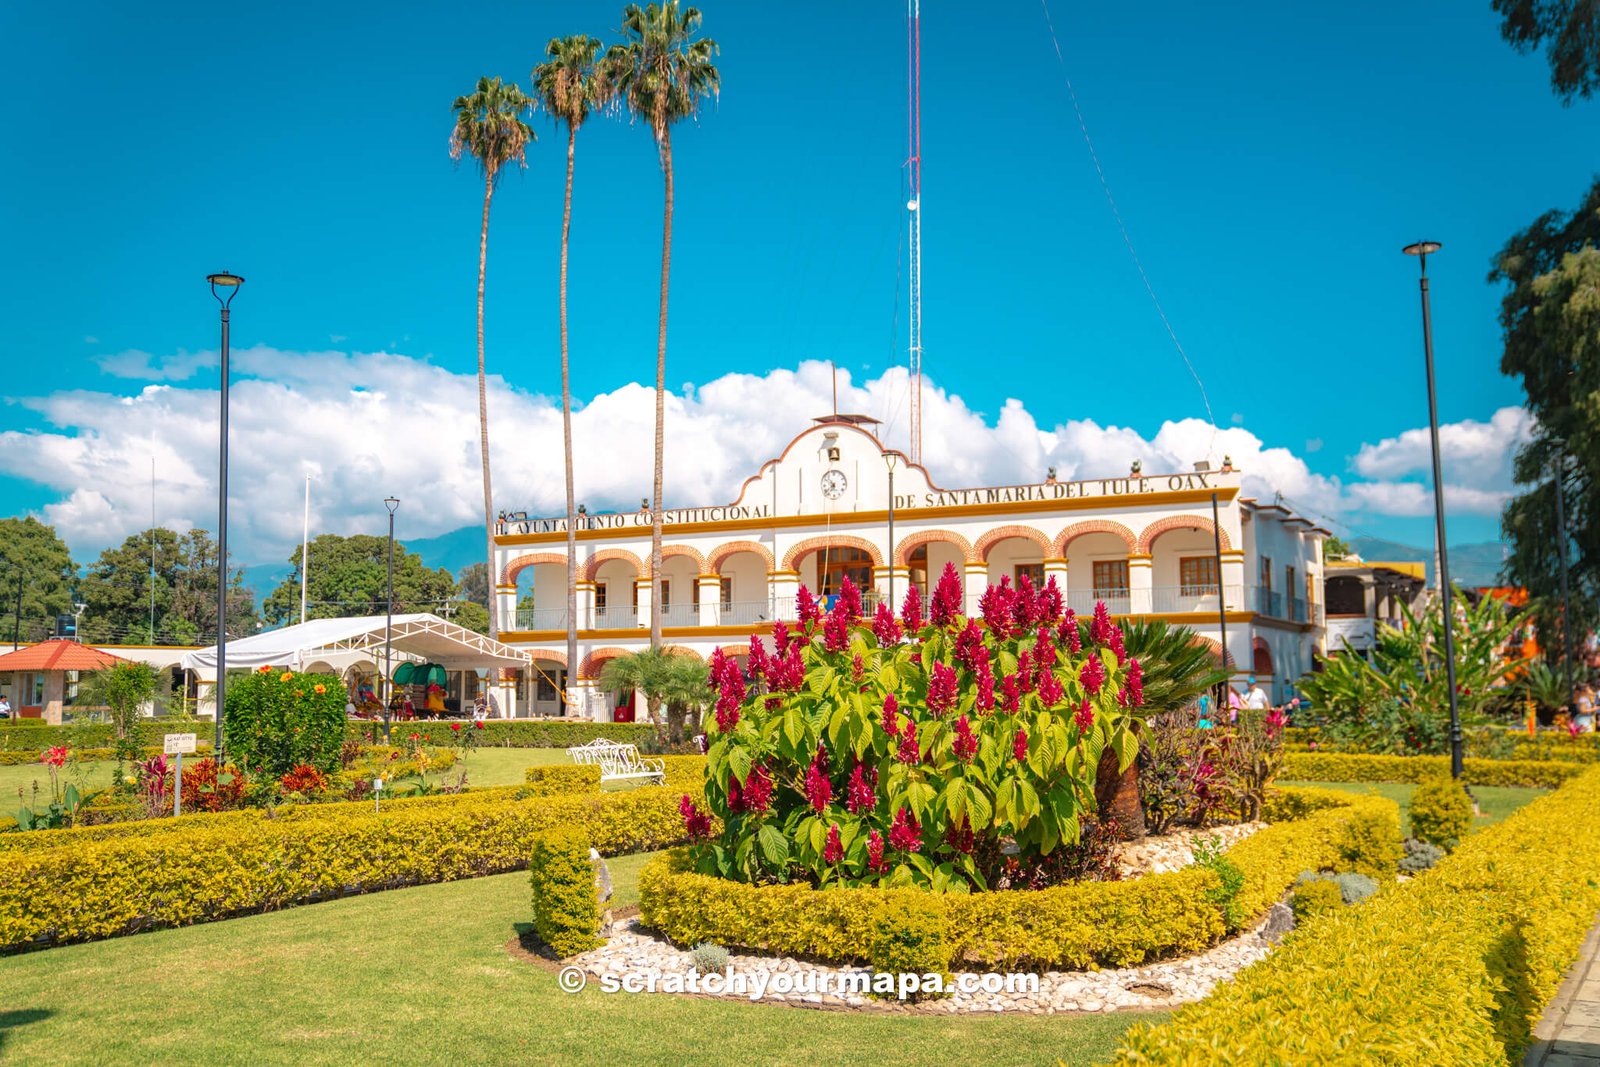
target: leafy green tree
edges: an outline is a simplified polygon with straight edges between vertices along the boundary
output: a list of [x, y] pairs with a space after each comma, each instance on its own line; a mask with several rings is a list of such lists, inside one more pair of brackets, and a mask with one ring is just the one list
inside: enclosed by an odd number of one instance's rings
[[[82, 640], [98, 643], [149, 643], [210, 644], [216, 636], [217, 545], [207, 531], [196, 529], [183, 534], [159, 527], [127, 537], [120, 546], [105, 549], [95, 563], [87, 567], [78, 591], [86, 608], [79, 627]], [[244, 572], [240, 568], [230, 573], [228, 599], [229, 634], [237, 636], [255, 633], [261, 625], [253, 591], [244, 586]], [[151, 623], [152, 568], [155, 610], [153, 631]]]
[[145, 704], [164, 700], [167, 695], [163, 684], [170, 676], [148, 664], [140, 662], [123, 662], [84, 675], [80, 682], [78, 705], [85, 707], [105, 708], [116, 740], [129, 738]]
[[[1449, 694], [1445, 664], [1442, 607], [1434, 598], [1420, 614], [1401, 604], [1402, 626], [1380, 625], [1370, 662], [1356, 651], [1342, 650], [1324, 658], [1321, 671], [1303, 676], [1299, 687], [1322, 722], [1322, 734], [1336, 747], [1360, 751], [1406, 754], [1447, 751]], [[1507, 645], [1525, 618], [1524, 612], [1512, 612], [1497, 598], [1485, 597], [1475, 606], [1457, 593], [1457, 619], [1453, 630], [1458, 707], [1463, 730], [1486, 723], [1486, 710], [1499, 694], [1498, 686], [1523, 662], [1507, 652]]]
[[659, 297], [652, 514], [651, 585], [651, 646], [661, 645], [662, 500], [663, 496], [665, 368], [674, 197], [671, 128], [677, 121], [698, 116], [701, 98], [719, 93], [720, 75], [712, 59], [719, 49], [711, 38], [696, 38], [702, 19], [698, 8], [680, 10], [677, 0], [625, 7], [623, 18], [624, 44], [611, 47], [603, 61], [605, 76], [630, 114], [648, 123], [657, 142], [664, 181], [663, 241]]
[[[52, 632], [55, 617], [72, 611], [72, 587], [78, 572], [68, 549], [53, 527], [28, 516], [0, 519], [0, 639], [10, 641], [14, 630], [21, 640], [40, 640]], [[20, 621], [17, 604], [19, 574], [21, 578]]]
[[[1496, 258], [1489, 280], [1508, 283], [1500, 314], [1504, 343], [1501, 371], [1521, 381], [1534, 422], [1532, 439], [1518, 450], [1512, 473], [1522, 492], [1509, 501], [1502, 515], [1502, 530], [1510, 546], [1504, 575], [1530, 592], [1545, 647], [1558, 653], [1561, 645], [1559, 553], [1565, 546], [1569, 562], [1573, 632], [1588, 633], [1600, 618], [1600, 495], [1593, 491], [1600, 476], [1600, 303], [1593, 294], [1600, 290], [1600, 181], [1596, 181], [1577, 210], [1570, 213], [1549, 211], [1507, 242]], [[1563, 547], [1557, 535], [1556, 494], [1558, 484], [1562, 493], [1569, 542]]]
[[577, 578], [576, 525], [571, 418], [567, 304], [567, 276], [576, 134], [592, 109], [601, 106], [610, 98], [611, 84], [604, 66], [596, 62], [602, 42], [584, 35], [550, 39], [545, 50], [549, 60], [534, 67], [531, 79], [538, 102], [553, 118], [566, 124], [568, 136], [567, 161], [559, 273], [560, 353], [567, 538], [567, 663], [578, 663], [576, 582]]
[[478, 603], [488, 610], [490, 606], [490, 587], [486, 563], [478, 562], [461, 569], [457, 574], [458, 593], [464, 599]]
[[445, 607], [446, 616], [450, 621], [481, 634], [489, 634], [490, 613], [483, 605], [471, 600], [455, 600]]
[[[386, 613], [388, 540], [377, 536], [320, 534], [309, 543], [308, 618], [360, 617]], [[429, 569], [420, 558], [397, 541], [394, 546], [394, 612], [438, 612], [456, 596], [456, 582], [447, 569]], [[275, 626], [299, 620], [300, 550], [297, 546], [289, 558], [294, 570], [266, 599], [263, 610], [267, 620]]]
[[1564, 104], [1570, 105], [1575, 99], [1591, 97], [1600, 84], [1600, 5], [1593, 0], [1493, 0], [1493, 10], [1502, 17], [1501, 34], [1518, 52], [1530, 53], [1543, 46], [1550, 69], [1552, 89]]
[[1323, 542], [1323, 552], [1325, 560], [1342, 560], [1349, 556], [1351, 552], [1348, 542], [1336, 536], [1330, 536]]
[[[487, 540], [486, 565], [494, 559], [493, 518], [484, 346], [484, 299], [488, 227], [493, 193], [505, 165], [514, 164], [526, 167], [526, 148], [536, 137], [519, 115], [531, 108], [531, 100], [514, 84], [502, 85], [499, 78], [480, 78], [473, 94], [457, 97], [452, 106], [457, 118], [450, 140], [450, 155], [456, 161], [468, 154], [477, 162], [485, 182], [481, 229], [477, 297], [477, 340], [481, 462], [485, 532]], [[497, 630], [491, 617], [491, 634], [497, 636]]]

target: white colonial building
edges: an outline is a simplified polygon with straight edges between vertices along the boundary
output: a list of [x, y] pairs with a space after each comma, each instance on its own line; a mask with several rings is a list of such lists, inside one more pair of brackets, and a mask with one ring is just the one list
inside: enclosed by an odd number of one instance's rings
[[[1308, 669], [1323, 638], [1321, 528], [1283, 507], [1240, 497], [1240, 472], [1229, 467], [1109, 478], [960, 489], [938, 487], [925, 469], [879, 443], [868, 417], [839, 415], [819, 419], [745, 482], [733, 503], [665, 511], [660, 593], [664, 643], [703, 658], [717, 648], [744, 652], [752, 634], [769, 634], [774, 619], [792, 619], [800, 585], [827, 596], [845, 579], [898, 604], [910, 582], [927, 591], [948, 563], [961, 571], [971, 612], [988, 584], [1027, 574], [1036, 584], [1054, 578], [1072, 608], [1085, 615], [1102, 599], [1115, 614], [1159, 618], [1189, 626], [1216, 648], [1225, 623], [1228, 659], [1240, 675], [1255, 673], [1276, 699]], [[496, 605], [501, 641], [529, 652], [536, 663], [517, 693], [518, 713], [612, 719], [620, 698], [599, 692], [594, 684], [606, 659], [649, 645], [651, 516], [642, 512], [580, 515], [577, 533], [577, 665], [566, 663], [567, 564], [565, 519], [509, 516], [496, 523]]]

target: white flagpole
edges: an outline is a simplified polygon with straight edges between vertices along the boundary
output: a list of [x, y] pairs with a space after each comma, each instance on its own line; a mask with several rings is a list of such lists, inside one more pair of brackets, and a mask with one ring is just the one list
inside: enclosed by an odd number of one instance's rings
[[309, 524], [309, 491], [310, 477], [308, 472], [305, 476], [305, 489], [303, 519], [303, 532], [301, 570], [300, 621], [303, 625], [307, 620], [307, 576], [308, 554]]

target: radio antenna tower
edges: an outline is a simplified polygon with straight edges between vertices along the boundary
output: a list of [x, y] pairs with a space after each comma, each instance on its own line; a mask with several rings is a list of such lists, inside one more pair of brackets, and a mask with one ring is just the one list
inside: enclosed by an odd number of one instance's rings
[[920, 195], [920, 0], [908, 0], [908, 66], [909, 86], [908, 109], [908, 194], [907, 208], [909, 215], [909, 301], [910, 453], [910, 462], [922, 463], [922, 381]]

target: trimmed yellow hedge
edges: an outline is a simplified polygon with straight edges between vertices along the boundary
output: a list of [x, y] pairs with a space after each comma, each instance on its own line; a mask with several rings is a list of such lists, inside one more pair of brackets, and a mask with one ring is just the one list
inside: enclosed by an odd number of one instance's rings
[[[1222, 886], [1213, 870], [1195, 867], [1121, 882], [1084, 883], [1031, 892], [993, 892], [946, 895], [953, 958], [1008, 969], [1084, 968], [1099, 965], [1125, 966], [1164, 956], [1200, 951], [1225, 934], [1222, 913], [1214, 897]], [[873, 917], [886, 891], [849, 888], [814, 889], [808, 885], [755, 886], [692, 873], [682, 851], [653, 860], [640, 874], [641, 918], [681, 945], [703, 941], [832, 959], [861, 959], [871, 941]], [[1294, 790], [1299, 805], [1277, 808], [1304, 812], [1304, 818], [1269, 826], [1236, 845], [1227, 854], [1246, 876], [1238, 900], [1244, 915], [1254, 917], [1280, 898], [1300, 871], [1340, 865], [1347, 824], [1362, 816], [1387, 819], [1398, 839], [1398, 808], [1388, 799], [1320, 790]]]
[[1528, 804], [1500, 824], [1467, 837], [1454, 854], [1407, 885], [1386, 889], [1360, 906], [1325, 915], [1203, 1002], [1185, 1007], [1166, 1025], [1131, 1030], [1114, 1062], [1126, 1065], [1225, 1063], [1381, 1063], [1435, 1067], [1520, 1063], [1534, 1024], [1576, 956], [1600, 905], [1600, 769], [1590, 769], [1552, 794]]
[[[529, 787], [544, 795], [578, 794], [599, 792], [601, 785], [601, 768], [597, 765], [550, 765], [530, 767], [525, 770], [525, 781]], [[664, 786], [682, 792], [698, 791], [703, 785], [706, 761], [703, 755], [669, 755], [661, 758], [665, 774]]]
[[[41, 764], [40, 769], [41, 774], [47, 773], [41, 762], [46, 749], [0, 749], [0, 766], [18, 766], [30, 764]], [[97, 748], [77, 749], [70, 750], [70, 758], [77, 761], [107, 761], [116, 759], [116, 750], [109, 748]], [[197, 759], [209, 755], [212, 750], [211, 741], [197, 742]], [[142, 749], [143, 758], [153, 758], [163, 753], [162, 746], [148, 746]]]
[[[1418, 783], [1432, 777], [1449, 776], [1450, 757], [1405, 756], [1327, 753], [1288, 753], [1279, 776], [1286, 780], [1364, 782]], [[1575, 762], [1465, 759], [1464, 778], [1469, 785], [1554, 788], [1589, 769], [1587, 765]]]
[[484, 792], [386, 803], [380, 815], [364, 804], [313, 805], [295, 809], [292, 817], [243, 812], [170, 820], [162, 832], [103, 834], [121, 827], [96, 827], [55, 832], [54, 847], [23, 847], [0, 852], [0, 951], [114, 936], [162, 926], [183, 925], [350, 894], [515, 870], [527, 864], [529, 837], [536, 831], [562, 826], [582, 830], [596, 849], [609, 854], [658, 849], [684, 840], [677, 791], [648, 786], [614, 795], [512, 798]]
[[557, 827], [533, 834], [529, 866], [535, 931], [559, 958], [567, 958], [605, 943], [597, 935], [600, 919], [596, 874], [590, 859], [590, 844], [583, 831], [565, 827]]

